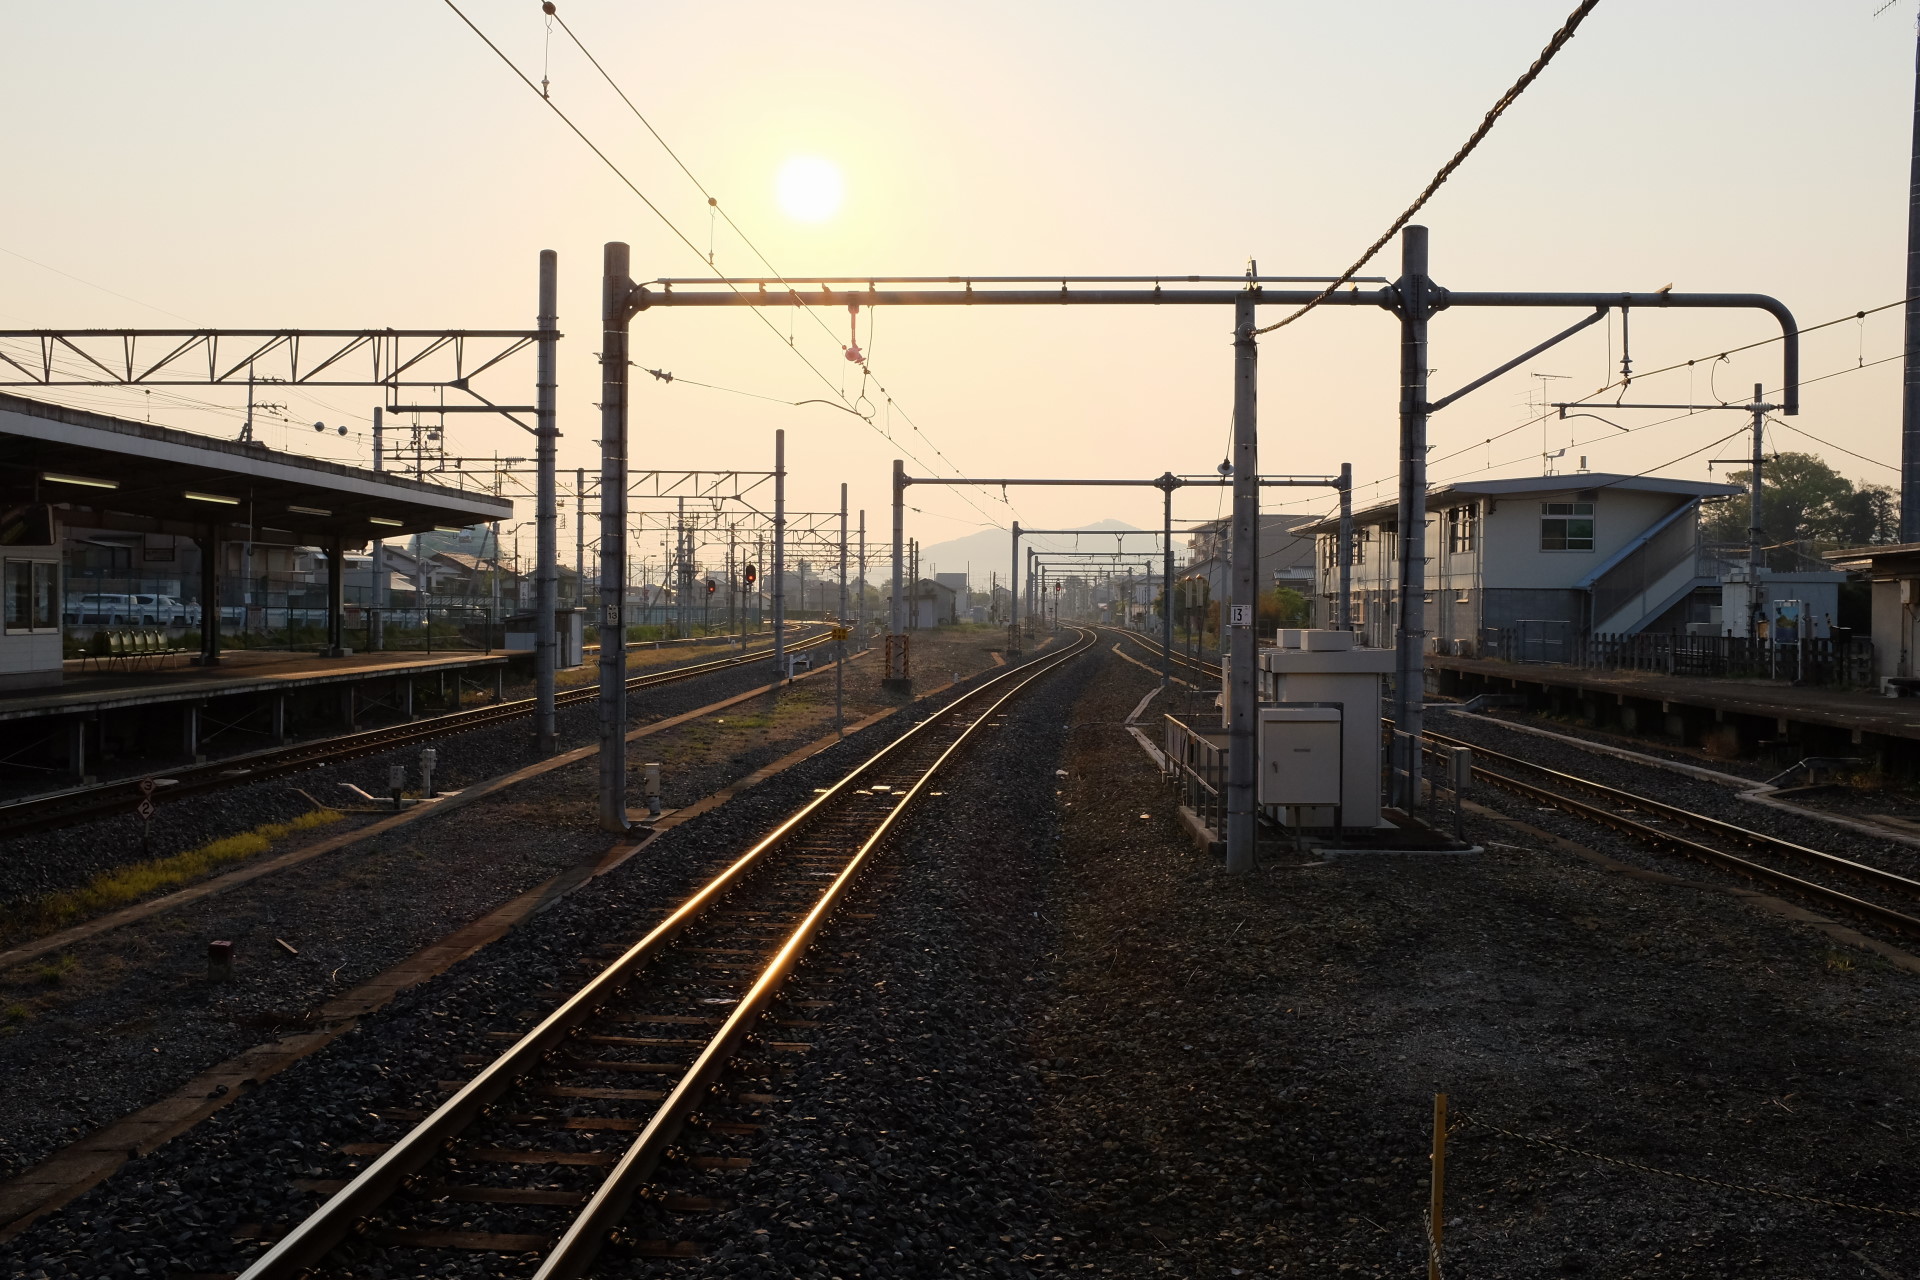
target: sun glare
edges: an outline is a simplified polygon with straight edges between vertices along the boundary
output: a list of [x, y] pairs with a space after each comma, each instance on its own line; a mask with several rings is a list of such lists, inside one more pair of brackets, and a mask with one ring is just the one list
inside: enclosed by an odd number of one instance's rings
[[791, 217], [806, 222], [824, 221], [837, 212], [842, 202], [843, 184], [839, 168], [829, 161], [815, 156], [794, 156], [781, 166], [776, 179], [778, 205]]

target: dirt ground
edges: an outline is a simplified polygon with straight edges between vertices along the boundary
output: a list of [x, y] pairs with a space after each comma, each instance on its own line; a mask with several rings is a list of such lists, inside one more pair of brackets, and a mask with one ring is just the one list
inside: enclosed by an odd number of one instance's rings
[[1920, 1185], [1910, 1108], [1920, 977], [1714, 889], [1651, 884], [1614, 875], [1484, 821], [1468, 830], [1487, 850], [1473, 857], [1353, 857], [1330, 862], [1273, 854], [1255, 874], [1231, 878], [1185, 838], [1151, 762], [1120, 723], [1153, 680], [1136, 666], [1113, 661], [1075, 710], [1068, 778], [1059, 784], [1068, 844], [1045, 914], [1055, 921], [1057, 986], [1028, 1050], [1050, 1068], [1040, 1125], [1080, 1269], [1120, 1276], [1407, 1276], [1421, 1273], [1433, 1094], [1448, 1093], [1454, 1117], [1446, 1183], [1446, 1274], [1482, 1277], [1886, 1277], [1920, 1275]]

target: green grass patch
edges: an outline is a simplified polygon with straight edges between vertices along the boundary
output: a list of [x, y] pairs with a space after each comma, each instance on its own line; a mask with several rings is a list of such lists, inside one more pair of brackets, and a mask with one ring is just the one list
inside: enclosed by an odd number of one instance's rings
[[[0, 934], [15, 938], [43, 933], [200, 879], [229, 864], [242, 861], [267, 851], [277, 840], [338, 822], [343, 815], [334, 809], [313, 810], [285, 823], [270, 823], [171, 856], [138, 862], [105, 872], [78, 888], [43, 897], [0, 913]], [[65, 969], [52, 982], [64, 980]]]

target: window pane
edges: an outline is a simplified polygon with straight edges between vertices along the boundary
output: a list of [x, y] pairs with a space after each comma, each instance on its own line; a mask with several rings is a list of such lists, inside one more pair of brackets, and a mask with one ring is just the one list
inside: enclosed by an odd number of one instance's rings
[[4, 624], [7, 629], [25, 629], [30, 625], [31, 609], [31, 562], [7, 560], [4, 567]]
[[33, 601], [33, 627], [43, 629], [50, 629], [58, 626], [58, 575], [60, 566], [55, 563], [40, 562], [33, 565], [34, 596]]

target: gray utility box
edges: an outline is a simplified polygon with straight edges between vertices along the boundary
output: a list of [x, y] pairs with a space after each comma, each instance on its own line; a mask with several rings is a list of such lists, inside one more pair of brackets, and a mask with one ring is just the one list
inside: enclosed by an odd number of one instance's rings
[[[556, 643], [555, 666], [560, 669], [579, 667], [583, 661], [585, 610], [578, 608], [563, 608], [555, 610], [555, 627]], [[530, 613], [511, 615], [504, 622], [503, 648], [509, 651], [530, 651], [534, 649], [537, 630], [537, 615]]]
[[[1259, 739], [1259, 803], [1285, 806], [1278, 815], [1287, 825], [1328, 826], [1334, 821], [1333, 806], [1343, 827], [1373, 828], [1381, 822], [1381, 706], [1383, 677], [1392, 671], [1395, 657], [1393, 650], [1357, 647], [1353, 632], [1285, 628], [1278, 633], [1278, 646], [1259, 651], [1258, 692], [1262, 704]], [[1328, 742], [1337, 742], [1337, 773], [1331, 793], [1328, 782]]]

